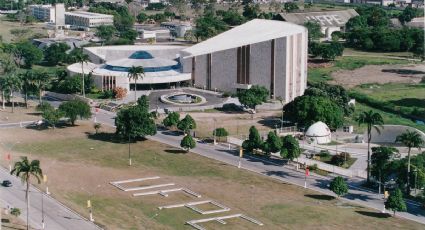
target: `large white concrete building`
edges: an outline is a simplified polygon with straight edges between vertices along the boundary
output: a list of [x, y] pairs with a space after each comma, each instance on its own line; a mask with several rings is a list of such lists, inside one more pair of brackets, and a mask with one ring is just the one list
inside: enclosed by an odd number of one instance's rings
[[[145, 75], [139, 82], [135, 88], [139, 89], [167, 87], [184, 82], [189, 85], [203, 89], [226, 92], [236, 92], [242, 89], [248, 89], [254, 85], [260, 85], [266, 87], [270, 92], [270, 98], [281, 98], [286, 102], [292, 101], [295, 97], [303, 95], [307, 82], [307, 31], [305, 27], [286, 22], [259, 19], [255, 19], [191, 47], [172, 45], [148, 45], [89, 47], [84, 50], [89, 56], [91, 61], [84, 66], [84, 73], [91, 73], [98, 88], [104, 90], [122, 87], [128, 89], [136, 86], [128, 78], [128, 69], [132, 66], [143, 66], [145, 70]], [[82, 73], [79, 62], [68, 66], [68, 71], [72, 74]]]
[[74, 11], [72, 12], [66, 12], [65, 15], [65, 24], [72, 26], [70, 27], [86, 28], [90, 28], [97, 27], [101, 25], [113, 25], [113, 15], [110, 15], [95, 13], [83, 11]]
[[32, 16], [33, 16], [37, 19], [45, 22], [54, 23], [60, 25], [64, 25], [64, 23], [65, 5], [62, 3], [58, 3], [54, 5], [29, 5], [28, 8]]

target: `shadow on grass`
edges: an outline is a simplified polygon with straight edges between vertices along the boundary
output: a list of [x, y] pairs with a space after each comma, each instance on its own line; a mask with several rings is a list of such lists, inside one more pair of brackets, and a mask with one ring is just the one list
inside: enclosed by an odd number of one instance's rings
[[303, 196], [319, 200], [324, 200], [328, 201], [336, 199], [335, 198], [335, 197], [328, 195], [311, 194], [307, 194]]
[[[52, 129], [54, 128], [50, 126], [44, 123], [40, 125], [34, 124], [27, 125], [25, 128], [35, 130], [41, 131], [49, 129], [49, 128]], [[78, 125], [72, 125], [66, 122], [61, 122], [57, 124], [54, 129], [61, 129], [65, 128], [74, 127]]]
[[377, 218], [387, 218], [391, 217], [391, 215], [387, 213], [374, 212], [366, 211], [355, 211], [355, 212], [365, 216]]
[[414, 75], [421, 74], [425, 74], [425, 72], [423, 71], [414, 70], [410, 69], [383, 69], [382, 72], [394, 73], [399, 74], [405, 74]]
[[389, 102], [399, 106], [412, 107], [425, 107], [425, 101], [424, 99], [414, 98], [405, 98], [398, 100], [393, 100]]
[[[89, 139], [94, 140], [109, 142], [114, 143], [124, 144], [128, 144], [128, 139], [120, 137], [114, 133], [101, 132], [97, 133], [85, 132], [85, 133]], [[140, 138], [133, 139], [132, 138], [130, 143], [135, 143], [139, 141], [144, 141], [148, 139], [144, 138], [140, 137]]]
[[175, 154], [184, 154], [188, 153], [184, 150], [178, 149], [168, 149], [164, 150], [165, 152]]

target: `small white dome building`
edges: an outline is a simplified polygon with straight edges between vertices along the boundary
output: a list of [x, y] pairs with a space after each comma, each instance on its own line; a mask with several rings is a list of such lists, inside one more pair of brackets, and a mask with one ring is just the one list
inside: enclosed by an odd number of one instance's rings
[[307, 140], [310, 140], [318, 144], [326, 144], [331, 142], [331, 132], [328, 126], [324, 123], [320, 121], [319, 121], [310, 126], [307, 130], [306, 135]]

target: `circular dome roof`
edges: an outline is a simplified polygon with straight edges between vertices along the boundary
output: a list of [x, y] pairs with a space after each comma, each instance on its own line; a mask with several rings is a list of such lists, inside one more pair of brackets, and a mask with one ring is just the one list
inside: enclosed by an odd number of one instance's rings
[[306, 136], [313, 137], [320, 137], [327, 136], [331, 135], [331, 132], [328, 126], [324, 123], [320, 121], [318, 122], [317, 122], [312, 125], [307, 129]]

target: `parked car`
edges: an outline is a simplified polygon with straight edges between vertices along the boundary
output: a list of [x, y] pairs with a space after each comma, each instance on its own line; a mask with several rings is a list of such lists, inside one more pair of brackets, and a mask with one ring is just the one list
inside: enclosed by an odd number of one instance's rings
[[11, 181], [7, 180], [5, 180], [2, 182], [2, 186], [7, 187], [12, 187], [12, 185]]

